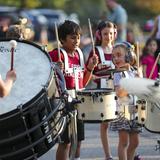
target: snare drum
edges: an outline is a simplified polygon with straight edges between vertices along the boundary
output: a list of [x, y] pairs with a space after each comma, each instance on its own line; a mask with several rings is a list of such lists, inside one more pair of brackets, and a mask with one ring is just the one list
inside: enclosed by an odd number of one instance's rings
[[160, 123], [159, 125], [160, 121], [160, 104], [156, 103], [149, 103], [148, 101], [147, 106], [147, 111], [146, 115], [145, 128], [149, 131], [155, 133], [160, 133]]
[[125, 105], [120, 105], [120, 107], [119, 116], [122, 117], [126, 118], [128, 120], [134, 120], [136, 123], [144, 125], [143, 124], [145, 123], [146, 117], [146, 110], [147, 102], [144, 100], [137, 100], [136, 103], [136, 105], [129, 105], [123, 104]]
[[120, 105], [119, 116], [122, 117], [126, 118], [128, 120], [135, 120], [137, 116], [137, 111], [136, 106], [130, 105], [125, 105], [127, 104], [123, 105]]
[[[56, 73], [53, 67], [51, 67], [51, 61], [47, 53], [41, 49], [38, 45], [27, 41], [17, 41], [17, 47], [14, 52], [14, 67], [17, 74], [17, 78], [15, 82], [11, 91], [10, 95], [0, 100], [0, 160], [9, 160], [36, 159], [46, 152], [55, 144], [56, 140], [62, 131], [64, 127], [65, 123], [65, 117], [63, 117], [61, 112], [59, 109], [64, 107], [64, 104], [60, 100], [55, 104], [51, 103], [54, 99], [55, 94], [57, 90], [58, 90], [56, 86], [57, 78]], [[11, 46], [8, 40], [3, 40], [5, 41], [0, 41], [0, 52], [1, 56], [0, 61], [0, 72], [3, 78], [6, 73], [10, 68], [10, 50]]]
[[116, 94], [113, 90], [105, 89], [99, 89], [101, 90], [93, 89], [89, 89], [85, 90], [77, 92], [78, 99], [81, 100], [81, 104], [78, 104], [78, 117], [79, 119], [84, 121], [85, 122], [93, 123], [105, 121], [111, 121], [117, 118], [116, 109]]
[[146, 121], [146, 117], [147, 105], [147, 101], [143, 99], [140, 99], [139, 101], [138, 99], [136, 103], [138, 104], [136, 105], [138, 116], [137, 114], [136, 120], [138, 124], [140, 124], [144, 125], [145, 121]]

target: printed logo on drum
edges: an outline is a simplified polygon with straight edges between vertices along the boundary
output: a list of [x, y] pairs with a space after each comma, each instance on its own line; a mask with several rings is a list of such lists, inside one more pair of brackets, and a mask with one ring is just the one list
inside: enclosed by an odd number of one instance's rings
[[[5, 48], [4, 46], [0, 46], [0, 53], [3, 53], [1, 54], [6, 53], [10, 53], [11, 52], [11, 48]], [[14, 49], [14, 52], [17, 52], [17, 49]]]
[[[44, 132], [47, 133], [49, 132], [49, 125], [47, 121], [46, 122], [45, 121], [43, 125], [44, 129]], [[51, 134], [47, 136], [47, 140], [49, 144], [50, 143], [52, 142], [52, 135]], [[41, 119], [44, 120], [47, 118], [46, 115]]]

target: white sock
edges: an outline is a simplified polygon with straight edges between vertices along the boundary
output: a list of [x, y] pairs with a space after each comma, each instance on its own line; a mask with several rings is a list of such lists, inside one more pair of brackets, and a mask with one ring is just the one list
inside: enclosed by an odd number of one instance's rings
[[73, 159], [75, 160], [80, 160], [80, 157], [76, 158]]

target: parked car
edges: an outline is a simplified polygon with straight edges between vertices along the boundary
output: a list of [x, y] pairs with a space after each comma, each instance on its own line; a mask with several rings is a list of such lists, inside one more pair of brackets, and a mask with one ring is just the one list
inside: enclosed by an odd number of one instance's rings
[[67, 18], [67, 14], [62, 10], [45, 9], [40, 8], [42, 9], [35, 9], [38, 11], [44, 16], [45, 16], [48, 21], [47, 25], [48, 27], [48, 39], [51, 40], [55, 40], [55, 32], [54, 27], [56, 22], [57, 26], [61, 23], [63, 23]]

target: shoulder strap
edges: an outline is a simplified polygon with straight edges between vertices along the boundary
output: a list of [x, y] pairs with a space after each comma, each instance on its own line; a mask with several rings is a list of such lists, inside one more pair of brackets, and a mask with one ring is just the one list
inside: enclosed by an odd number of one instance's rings
[[84, 59], [82, 51], [80, 48], [75, 49], [77, 50], [80, 58], [80, 65], [83, 71], [84, 69]]
[[101, 64], [104, 65], [111, 66], [112, 64], [111, 65], [112, 61], [110, 60], [105, 60], [104, 52], [102, 48], [103, 47], [97, 46], [96, 47], [97, 51], [98, 50], [99, 57], [100, 55]]
[[[64, 68], [65, 72], [66, 73], [73, 73], [74, 72], [73, 68], [69, 68], [68, 55], [66, 51], [62, 48], [60, 48], [60, 49], [64, 56], [64, 64], [65, 70]], [[81, 69], [81, 71], [84, 70], [84, 61], [83, 54], [80, 48], [78, 48], [76, 49], [79, 55], [80, 61], [80, 67], [78, 67], [79, 72]]]

